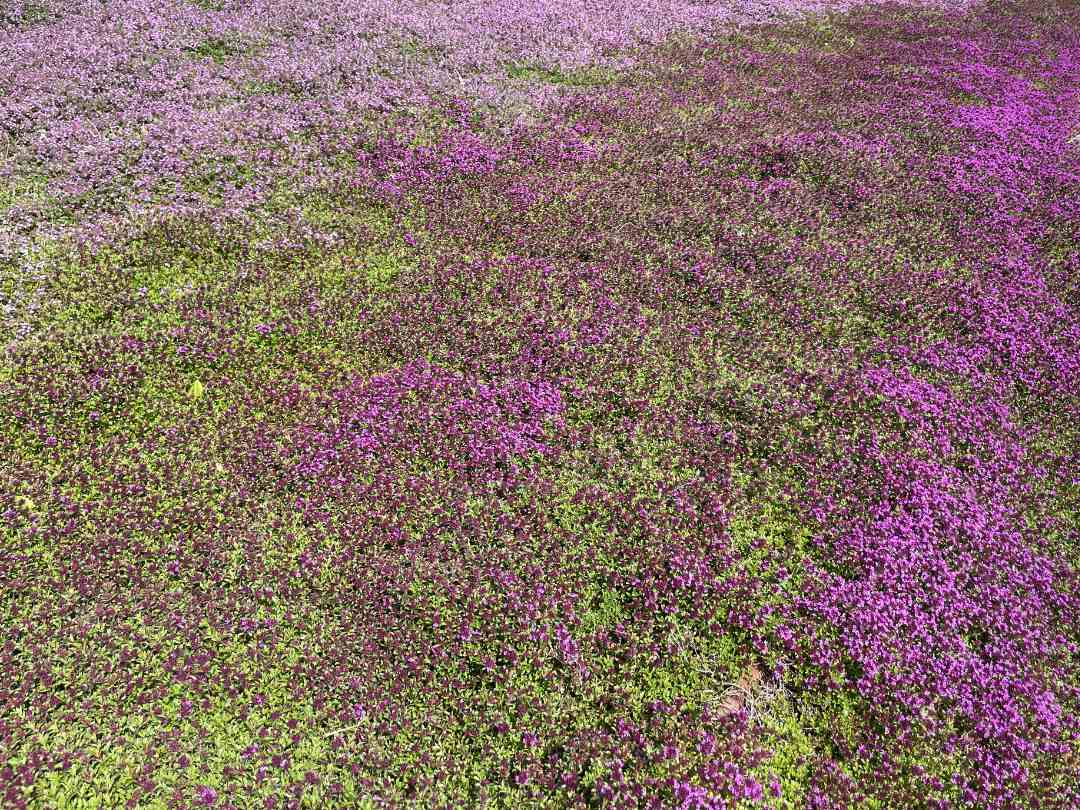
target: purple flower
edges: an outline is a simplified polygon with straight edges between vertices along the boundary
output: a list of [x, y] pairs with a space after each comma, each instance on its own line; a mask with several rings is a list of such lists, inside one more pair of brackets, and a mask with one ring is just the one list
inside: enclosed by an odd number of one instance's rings
[[208, 807], [215, 805], [217, 803], [218, 795], [216, 790], [206, 785], [201, 785], [197, 790], [198, 801]]

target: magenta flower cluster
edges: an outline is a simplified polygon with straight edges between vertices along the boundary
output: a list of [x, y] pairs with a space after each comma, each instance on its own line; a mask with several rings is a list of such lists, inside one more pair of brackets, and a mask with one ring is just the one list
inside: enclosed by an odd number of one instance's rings
[[[472, 472], [481, 484], [513, 471], [516, 459], [550, 454], [544, 438], [559, 423], [564, 407], [559, 389], [545, 381], [509, 380], [493, 384], [474, 382], [418, 360], [393, 373], [358, 381], [333, 394], [333, 413], [340, 422], [326, 430], [303, 429], [287, 443], [292, 452], [299, 448], [303, 455], [295, 470], [300, 477], [320, 482], [317, 491], [324, 495], [359, 479], [362, 467], [374, 469], [384, 466], [388, 459], [410, 459], [422, 452], [433, 452]], [[438, 437], [439, 446], [431, 446], [432, 437]]]

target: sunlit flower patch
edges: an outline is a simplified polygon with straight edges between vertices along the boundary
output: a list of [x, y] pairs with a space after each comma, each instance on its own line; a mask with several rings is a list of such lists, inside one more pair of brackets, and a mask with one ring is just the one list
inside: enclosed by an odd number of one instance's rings
[[194, 0], [108, 4], [41, 0], [0, 11], [0, 222], [4, 222], [0, 278], [0, 805], [16, 808], [593, 807], [632, 808], [1070, 808], [1080, 805], [1080, 554], [1080, 15], [1069, 3], [866, 5], [843, 3], [342, 3], [310, 7]]

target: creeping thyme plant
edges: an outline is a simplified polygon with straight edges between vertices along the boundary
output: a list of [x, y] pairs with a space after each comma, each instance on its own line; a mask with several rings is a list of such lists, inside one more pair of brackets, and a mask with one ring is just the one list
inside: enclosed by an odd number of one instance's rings
[[1072, 0], [858, 4], [807, 0], [427, 2], [228, 0], [15, 0], [0, 12], [0, 807], [11, 808], [749, 808], [1074, 808], [1080, 805], [1080, 9]]

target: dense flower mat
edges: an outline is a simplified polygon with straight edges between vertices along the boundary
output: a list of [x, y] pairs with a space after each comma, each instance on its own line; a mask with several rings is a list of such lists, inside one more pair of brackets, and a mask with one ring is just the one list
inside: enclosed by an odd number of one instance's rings
[[[378, 0], [6, 0], [0, 8], [0, 179], [0, 255], [16, 255], [38, 230], [97, 232], [131, 211], [235, 216], [286, 185], [293, 189], [334, 169], [323, 158], [364, 120], [393, 113], [411, 115], [446, 97], [467, 96], [488, 114], [504, 122], [528, 116], [537, 104], [570, 88], [609, 82], [618, 68], [634, 61], [633, 47], [658, 43], [673, 33], [720, 24], [776, 19], [799, 11], [848, 7], [850, 0]], [[960, 6], [959, 0], [912, 0], [924, 6]]]
[[[235, 211], [124, 211], [116, 229], [82, 242], [31, 228], [2, 266], [8, 306], [0, 380], [0, 802], [9, 807], [559, 807], [1068, 808], [1080, 805], [1080, 581], [1080, 6], [1031, 0], [934, 13], [897, 5], [657, 40], [597, 80], [568, 88], [532, 121], [497, 122], [480, 101], [428, 99], [426, 111], [323, 138], [295, 164], [304, 177]], [[5, 19], [7, 38], [34, 29], [23, 12]]]

